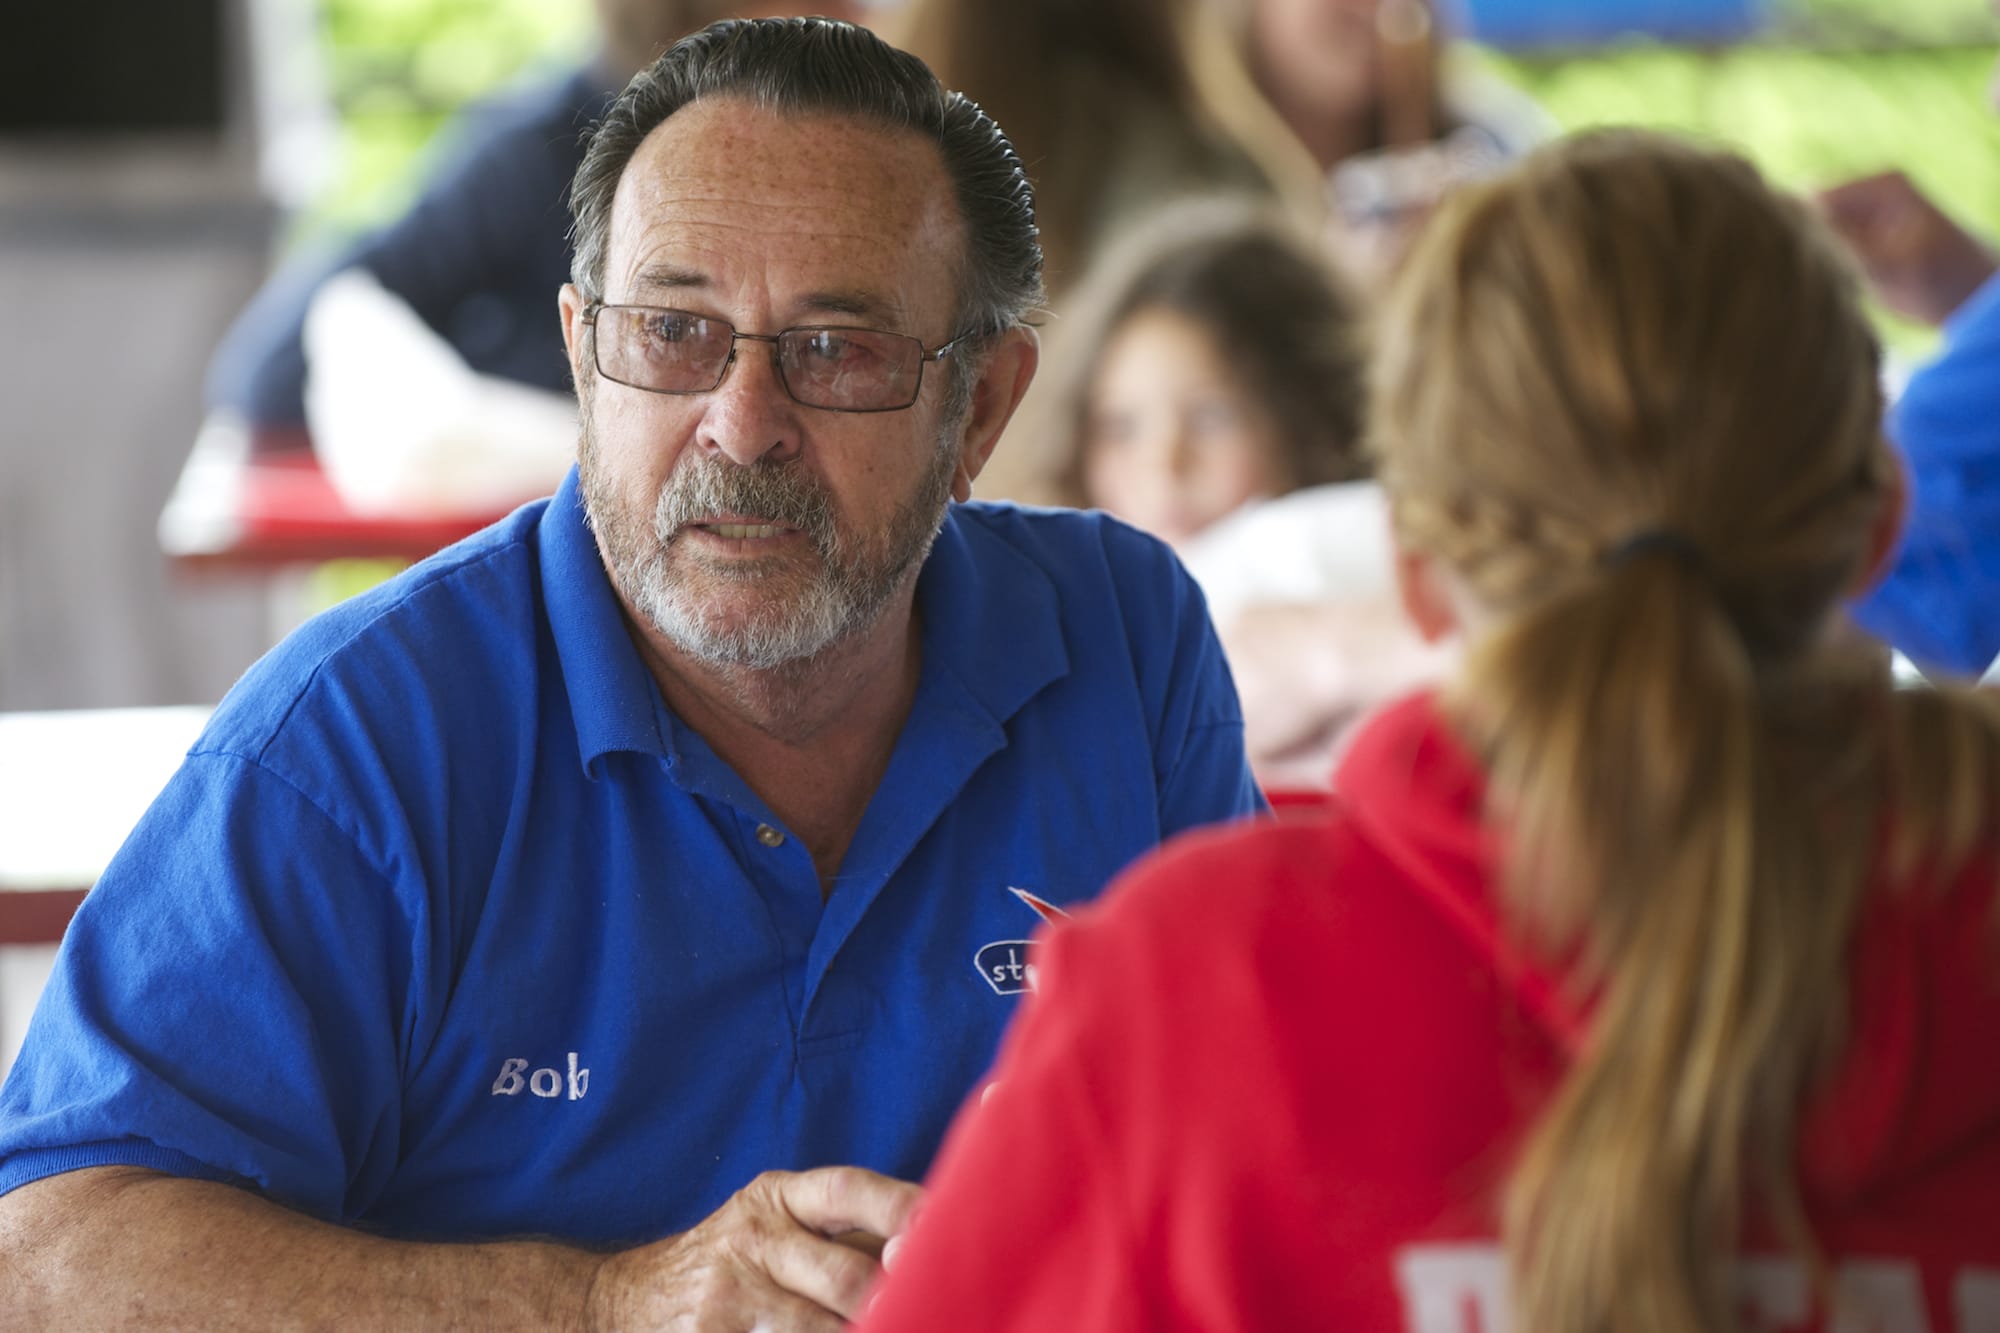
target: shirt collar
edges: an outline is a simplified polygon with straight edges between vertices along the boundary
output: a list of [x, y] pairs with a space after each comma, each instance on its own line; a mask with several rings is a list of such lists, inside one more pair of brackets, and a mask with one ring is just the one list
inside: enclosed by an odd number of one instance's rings
[[995, 723], [1004, 723], [1038, 692], [1069, 672], [1059, 595], [1048, 570], [1002, 536], [1002, 528], [987, 516], [1001, 511], [977, 502], [951, 505], [917, 584], [917, 605], [924, 622], [924, 674], [947, 673]]
[[594, 777], [596, 760], [609, 752], [632, 751], [664, 757], [668, 750], [656, 716], [656, 688], [633, 641], [585, 514], [576, 467], [571, 468], [539, 521], [543, 595], [585, 771]]
[[[995, 724], [1004, 723], [1032, 697], [1069, 670], [1056, 588], [1047, 571], [977, 516], [982, 506], [950, 506], [918, 581], [917, 602], [924, 623], [924, 676], [945, 675]], [[596, 761], [608, 752], [631, 751], [666, 758], [677, 748], [663, 730], [657, 689], [634, 643], [585, 515], [577, 471], [573, 466], [540, 520], [543, 593], [584, 768], [594, 776]]]

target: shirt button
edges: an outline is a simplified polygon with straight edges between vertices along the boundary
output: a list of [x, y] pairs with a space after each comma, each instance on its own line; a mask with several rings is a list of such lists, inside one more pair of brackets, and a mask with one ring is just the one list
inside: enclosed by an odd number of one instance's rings
[[759, 841], [767, 847], [775, 848], [783, 844], [785, 840], [785, 834], [777, 828], [767, 824], [760, 824], [755, 832]]

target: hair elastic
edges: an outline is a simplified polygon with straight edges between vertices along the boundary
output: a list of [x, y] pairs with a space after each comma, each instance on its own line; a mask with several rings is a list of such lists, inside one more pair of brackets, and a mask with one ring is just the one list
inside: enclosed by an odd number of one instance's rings
[[1669, 528], [1640, 530], [1605, 548], [1600, 554], [1599, 563], [1603, 569], [1613, 569], [1638, 559], [1665, 555], [1692, 572], [1704, 575], [1708, 572], [1708, 563], [1700, 546], [1687, 535]]

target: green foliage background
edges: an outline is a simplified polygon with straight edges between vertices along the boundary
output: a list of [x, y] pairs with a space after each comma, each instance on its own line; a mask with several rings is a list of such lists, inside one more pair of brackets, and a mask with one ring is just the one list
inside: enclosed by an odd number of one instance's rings
[[[2000, 120], [1985, 101], [1999, 32], [1987, 0], [1787, 0], [1776, 5], [1769, 33], [1753, 43], [1709, 51], [1637, 43], [1603, 50], [1493, 59], [1493, 67], [1541, 101], [1564, 127], [1637, 122], [1705, 133], [1742, 145], [1781, 178], [1800, 183], [1823, 182], [1895, 164], [2000, 234]], [[588, 0], [320, 0], [321, 23], [334, 100], [342, 123], [342, 160], [321, 214], [337, 222], [355, 223], [392, 211], [407, 191], [414, 158], [455, 108], [527, 70], [574, 60], [588, 45]]]
[[[1598, 50], [1489, 58], [1493, 68], [1537, 99], [1565, 129], [1624, 122], [1674, 128], [1735, 143], [1786, 184], [1808, 188], [1895, 166], [1908, 172], [1926, 191], [1987, 236], [2000, 237], [2000, 117], [1987, 102], [2000, 30], [1987, 0], [1771, 0], [1769, 28], [1753, 42], [1706, 51], [1638, 42]], [[304, 224], [314, 230], [355, 226], [395, 211], [409, 195], [423, 146], [458, 105], [530, 70], [575, 61], [588, 46], [589, 0], [319, 0], [330, 82], [342, 125], [341, 156], [329, 191]], [[1890, 329], [1906, 350], [1916, 335]]]
[[[1613, 124], [1639, 124], [1687, 132], [1736, 145], [1781, 183], [1808, 190], [1890, 168], [1903, 170], [1931, 197], [1977, 232], [2000, 239], [2000, 117], [1990, 98], [2000, 26], [1986, 0], [1796, 0], [1774, 6], [1770, 29], [1754, 42], [1706, 51], [1639, 42], [1593, 52], [1490, 59], [1493, 68], [1539, 101], [1566, 130]], [[1936, 335], [1877, 312], [1890, 346], [1906, 357], [1921, 356]]]
[[328, 192], [305, 221], [313, 229], [354, 227], [395, 213], [410, 195], [424, 148], [459, 106], [512, 80], [574, 62], [589, 48], [590, 0], [319, 0], [320, 26], [331, 94], [340, 122], [339, 157]]

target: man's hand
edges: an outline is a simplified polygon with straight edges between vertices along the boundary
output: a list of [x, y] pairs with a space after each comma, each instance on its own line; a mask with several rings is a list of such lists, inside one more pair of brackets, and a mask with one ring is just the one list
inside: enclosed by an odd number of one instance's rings
[[830, 1333], [858, 1314], [880, 1269], [874, 1255], [904, 1228], [922, 1195], [919, 1188], [860, 1168], [836, 1166], [799, 1173], [768, 1172], [751, 1181], [714, 1214], [686, 1233], [605, 1259], [590, 1293], [588, 1327], [604, 1330], [670, 1330], [687, 1333]]
[[1941, 323], [1997, 270], [1995, 253], [1945, 215], [1900, 172], [1890, 172], [1850, 182], [1821, 193], [1819, 200], [1825, 218], [1855, 253], [1878, 300], [1899, 314], [1934, 326]]

